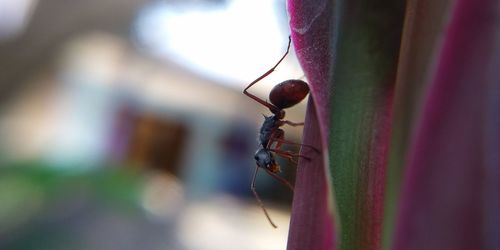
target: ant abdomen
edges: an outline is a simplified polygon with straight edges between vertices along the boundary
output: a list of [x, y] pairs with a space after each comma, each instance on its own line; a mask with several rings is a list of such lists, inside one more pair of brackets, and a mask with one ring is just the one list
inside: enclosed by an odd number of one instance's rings
[[278, 108], [283, 109], [291, 107], [297, 104], [305, 98], [309, 92], [309, 88], [307, 83], [301, 80], [295, 79], [290, 79], [292, 80], [287, 80], [280, 83], [274, 87], [271, 91], [269, 95], [270, 102]]

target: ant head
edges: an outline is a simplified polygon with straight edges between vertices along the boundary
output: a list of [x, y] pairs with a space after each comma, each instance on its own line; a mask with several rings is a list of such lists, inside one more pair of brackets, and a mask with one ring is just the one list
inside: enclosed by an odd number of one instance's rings
[[274, 158], [274, 156], [272, 152], [264, 148], [261, 148], [255, 153], [254, 158], [256, 160], [256, 164], [260, 167], [267, 169], [272, 172], [276, 173], [280, 172], [280, 168], [279, 166], [276, 162]]

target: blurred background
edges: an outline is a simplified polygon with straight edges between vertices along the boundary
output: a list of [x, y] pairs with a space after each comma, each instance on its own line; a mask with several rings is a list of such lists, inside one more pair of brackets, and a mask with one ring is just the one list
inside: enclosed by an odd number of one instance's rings
[[[257, 132], [268, 110], [242, 94], [242, 88], [273, 66], [286, 50], [289, 32], [285, 0], [168, 0], [160, 1], [138, 0], [94, 0], [80, 1], [58, 0], [0, 0], [0, 249], [284, 249], [286, 245], [292, 194], [287, 188], [262, 172], [258, 177], [257, 189], [279, 229], [272, 229], [251, 193], [250, 184], [255, 165], [253, 154], [257, 148]], [[265, 99], [271, 88], [282, 80], [304, 77], [292, 52], [273, 74], [250, 90]], [[287, 111], [287, 119], [299, 122], [303, 120], [305, 105], [304, 101]], [[281, 160], [282, 176], [294, 183], [295, 164]], [[285, 127], [287, 140], [300, 141], [302, 128]]]

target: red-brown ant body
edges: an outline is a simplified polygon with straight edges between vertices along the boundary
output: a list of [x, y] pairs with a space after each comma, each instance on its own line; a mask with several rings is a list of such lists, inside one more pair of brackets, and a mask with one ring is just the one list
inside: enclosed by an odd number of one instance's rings
[[256, 191], [255, 184], [257, 173], [260, 167], [266, 171], [266, 172], [293, 190], [292, 185], [286, 180], [278, 175], [280, 168], [275, 159], [275, 155], [287, 158], [293, 161], [293, 157], [299, 157], [308, 158], [302, 155], [289, 152], [280, 149], [282, 144], [304, 145], [285, 140], [284, 136], [284, 132], [280, 127], [284, 125], [300, 126], [304, 123], [295, 123], [284, 119], [285, 115], [284, 109], [291, 107], [297, 104], [305, 98], [309, 92], [309, 87], [303, 80], [286, 80], [275, 86], [271, 91], [269, 95], [270, 103], [248, 92], [249, 88], [273, 72], [280, 63], [282, 62], [289, 52], [291, 43], [291, 38], [289, 37], [288, 47], [285, 53], [277, 63], [272, 68], [252, 82], [244, 89], [243, 93], [254, 100], [267, 107], [272, 112], [272, 116], [264, 116], [264, 121], [260, 129], [258, 140], [260, 145], [254, 156], [257, 165], [252, 179], [251, 189], [256, 199], [263, 210], [270, 224], [275, 228], [277, 227], [272, 221]]

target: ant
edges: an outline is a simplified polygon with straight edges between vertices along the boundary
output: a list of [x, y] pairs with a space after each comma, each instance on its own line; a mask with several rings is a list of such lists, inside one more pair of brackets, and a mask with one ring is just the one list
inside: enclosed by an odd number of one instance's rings
[[300, 154], [296, 154], [280, 149], [282, 144], [290, 144], [295, 145], [308, 146], [314, 149], [312, 146], [296, 143], [285, 140], [284, 136], [284, 132], [280, 127], [286, 124], [292, 126], [303, 126], [305, 123], [296, 123], [284, 119], [285, 113], [284, 109], [291, 107], [297, 104], [305, 98], [309, 92], [309, 88], [306, 82], [294, 79], [281, 82], [272, 89], [269, 95], [270, 103], [248, 92], [249, 88], [272, 73], [281, 62], [282, 62], [289, 52], [291, 43], [291, 37], [289, 36], [288, 46], [286, 51], [279, 61], [270, 69], [265, 73], [249, 84], [243, 91], [244, 94], [254, 100], [268, 108], [272, 114], [271, 116], [264, 116], [264, 121], [260, 129], [258, 140], [259, 142], [259, 147], [254, 156], [256, 162], [256, 166], [251, 185], [251, 189], [257, 201], [262, 209], [270, 224], [275, 228], [278, 228], [271, 219], [264, 205], [256, 191], [255, 182], [259, 168], [263, 169], [270, 175], [285, 185], [293, 191], [292, 185], [285, 179], [278, 175], [280, 168], [275, 159], [275, 155], [283, 157], [295, 162], [292, 157], [301, 157], [309, 160], [309, 158]]

